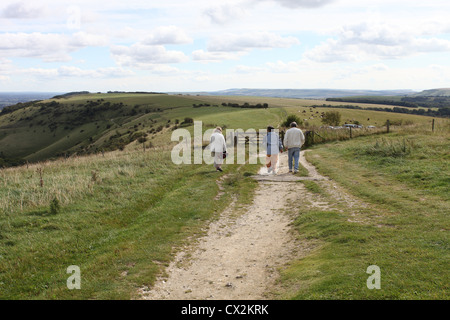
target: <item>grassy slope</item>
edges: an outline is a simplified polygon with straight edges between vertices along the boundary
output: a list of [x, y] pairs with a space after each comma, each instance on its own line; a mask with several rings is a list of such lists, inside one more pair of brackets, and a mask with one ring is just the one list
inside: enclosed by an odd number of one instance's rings
[[[202, 166], [186, 168], [176, 167], [167, 160], [167, 152], [141, 154], [132, 153], [102, 159], [84, 159], [83, 163], [54, 163], [47, 166], [47, 175], [53, 177], [71, 175], [69, 169], [75, 174], [85, 174], [85, 180], [90, 181], [89, 169], [98, 166], [98, 181], [89, 185], [63, 204], [60, 214], [51, 215], [47, 206], [38, 206], [2, 216], [0, 227], [1, 232], [0, 269], [1, 297], [9, 299], [51, 298], [64, 299], [129, 299], [139, 286], [150, 285], [162, 266], [168, 263], [174, 246], [179, 246], [185, 238], [199, 232], [201, 227], [229, 202], [229, 194], [218, 201], [213, 200], [217, 193], [216, 174], [210, 167]], [[70, 265], [79, 265], [82, 273], [82, 290], [69, 291], [66, 287], [66, 268]], [[47, 192], [57, 184], [61, 187], [65, 185], [62, 179], [53, 183], [45, 179], [46, 187], [35, 192]], [[235, 192], [248, 182], [242, 181], [235, 188]], [[235, 171], [232, 166], [226, 171]]]
[[[304, 259], [295, 262], [284, 272], [283, 283], [294, 291], [291, 297], [297, 299], [447, 299], [449, 290], [448, 283], [449, 244], [448, 239], [449, 224], [448, 211], [450, 178], [449, 173], [449, 124], [442, 121], [439, 131], [432, 134], [428, 128], [410, 129], [381, 137], [364, 137], [345, 142], [337, 142], [313, 148], [308, 158], [323, 173], [331, 177], [370, 206], [359, 213], [345, 207], [343, 212], [327, 212], [315, 210], [301, 210], [295, 224], [304, 243], [320, 243], [319, 247]], [[378, 265], [381, 269], [381, 290], [368, 290], [366, 286], [366, 268], [371, 265]], [[353, 222], [355, 214], [366, 222], [361, 224]]]
[[[175, 166], [170, 159], [170, 129], [150, 136], [155, 146], [144, 153], [140, 145], [133, 143], [123, 151], [52, 161], [0, 171], [1, 210], [0, 215], [0, 299], [130, 299], [140, 286], [151, 285], [157, 275], [170, 260], [175, 248], [185, 244], [188, 237], [200, 233], [205, 224], [229, 204], [232, 194], [236, 195], [240, 204], [247, 202], [251, 199], [251, 191], [257, 184], [244, 172], [255, 173], [258, 166], [248, 166], [238, 172], [238, 165], [225, 165], [225, 173], [230, 177], [224, 181], [225, 193], [219, 200], [214, 200], [218, 192], [216, 180], [219, 176], [211, 166]], [[265, 121], [280, 122], [279, 110], [246, 110], [214, 107], [204, 108], [185, 107], [172, 109], [158, 115], [162, 119], [157, 123], [166, 123], [168, 119], [182, 119], [186, 116], [230, 127], [237, 124], [255, 127], [268, 125]], [[68, 291], [66, 285], [66, 268], [71, 265], [80, 265], [82, 276], [82, 290]], [[50, 214], [49, 204], [56, 197], [61, 205], [61, 212], [55, 215]], [[38, 168], [43, 170], [44, 187], [40, 187]]]
[[383, 105], [378, 105], [359, 103], [336, 102], [321, 100], [293, 99], [274, 98], [262, 97], [247, 97], [217, 96], [211, 97], [203, 96], [202, 99], [210, 102], [219, 104], [222, 102], [241, 103], [246, 102], [253, 104], [260, 103], [267, 103], [272, 107], [277, 107], [282, 109], [286, 113], [291, 114], [295, 114], [305, 121], [311, 126], [322, 126], [320, 115], [322, 112], [333, 111], [337, 111], [342, 114], [341, 121], [351, 123], [356, 120], [361, 124], [365, 126], [371, 125], [379, 127], [384, 125], [387, 120], [396, 121], [400, 120], [407, 121], [414, 123], [423, 123], [430, 122], [432, 118], [423, 116], [366, 110], [325, 108], [324, 107], [310, 108], [310, 106], [327, 104], [336, 106], [343, 105], [353, 105], [363, 107], [375, 107], [392, 108], [395, 106]]
[[[169, 158], [169, 130], [148, 136], [157, 148], [143, 153], [139, 145], [133, 143], [125, 151], [58, 161], [0, 171], [1, 216], [0, 223], [0, 298], [88, 299], [111, 298], [129, 299], [139, 286], [152, 284], [158, 271], [171, 259], [172, 248], [182, 245], [188, 237], [201, 232], [201, 227], [229, 203], [231, 193], [239, 195], [241, 202], [249, 201], [255, 183], [243, 175], [244, 171], [254, 172], [255, 166], [246, 167], [238, 173], [237, 166], [225, 166], [230, 178], [224, 182], [227, 193], [218, 201], [213, 200], [217, 193], [216, 176], [209, 166], [174, 167]], [[366, 145], [374, 145], [377, 138], [368, 137], [316, 147], [311, 161], [324, 173], [330, 175], [354, 193], [373, 204], [366, 214], [374, 223], [370, 225], [356, 225], [348, 222], [349, 210], [343, 213], [310, 211], [301, 213], [296, 223], [301, 237], [308, 241], [318, 241], [324, 245], [303, 260], [295, 262], [284, 274], [284, 283], [300, 286], [294, 298], [378, 298], [443, 297], [447, 290], [444, 271], [448, 249], [444, 236], [448, 226], [441, 213], [447, 203], [443, 196], [448, 180], [440, 180], [438, 172], [448, 172], [443, 151], [448, 149], [448, 138], [440, 139], [431, 147], [426, 143], [437, 136], [419, 135], [418, 144], [421, 156], [414, 160], [406, 157], [410, 170], [384, 180], [390, 171], [405, 167], [405, 162], [388, 167], [376, 163], [387, 159], [367, 155]], [[273, 106], [272, 99], [249, 100], [245, 97], [231, 101], [229, 97], [171, 97], [163, 112], [129, 118], [117, 119], [118, 126], [109, 133], [103, 130], [99, 132], [99, 143], [117, 130], [125, 132], [139, 123], [144, 123], [138, 130], [148, 130], [149, 125], [159, 125], [189, 116], [197, 120], [203, 120], [207, 126], [224, 125], [230, 128], [263, 128], [270, 124], [276, 124], [288, 113], [283, 109], [251, 110], [217, 107], [191, 108], [192, 103], [206, 102], [266, 102]], [[378, 264], [382, 269], [382, 291], [369, 291], [365, 288], [366, 269], [369, 264]], [[82, 290], [69, 291], [66, 287], [66, 268], [71, 264], [80, 265], [82, 274]], [[276, 105], [283, 106], [289, 112], [310, 109], [296, 106], [299, 100], [280, 100]], [[49, 203], [56, 196], [63, 207], [58, 215], [49, 215]], [[420, 183], [414, 185], [418, 174], [435, 193], [426, 192]], [[44, 188], [39, 187], [37, 168], [44, 168]], [[420, 157], [427, 157], [429, 164], [424, 172], [420, 171], [422, 162]], [[361, 119], [380, 114], [369, 111], [358, 115]], [[417, 123], [428, 123], [431, 119], [417, 116]], [[306, 187], [312, 191], [323, 192], [312, 183]], [[139, 95], [130, 105], [145, 103]], [[119, 94], [110, 98], [121, 102], [125, 97]], [[394, 144], [401, 146], [401, 139], [394, 134], [388, 137], [400, 140]], [[342, 168], [348, 169], [353, 175], [342, 175]], [[424, 219], [422, 212], [427, 212], [432, 219]], [[169, 108], [181, 104], [182, 99], [185, 108]], [[382, 192], [382, 185], [387, 185], [391, 188]], [[416, 116], [400, 115], [403, 119]]]
[[[225, 125], [230, 128], [241, 128], [246, 129], [250, 127], [264, 128], [268, 125], [268, 121], [277, 123], [280, 117], [280, 109], [260, 110], [246, 110], [224, 107], [212, 107], [192, 108], [193, 104], [205, 103], [202, 97], [189, 97], [154, 94], [91, 94], [74, 96], [64, 99], [50, 99], [42, 103], [58, 102], [60, 106], [56, 108], [48, 108], [48, 113], [43, 113], [38, 105], [18, 110], [12, 113], [0, 116], [0, 149], [6, 158], [23, 158], [30, 161], [37, 161], [53, 157], [63, 153], [69, 154], [99, 151], [104, 148], [108, 150], [111, 137], [117, 135], [116, 140], [127, 140], [133, 133], [142, 132], [147, 134], [149, 130], [168, 125], [173, 126], [176, 119], [182, 122], [185, 117], [189, 117], [204, 121], [207, 125]], [[115, 104], [123, 103], [119, 109], [104, 110], [90, 115], [86, 115], [86, 107], [89, 101], [101, 101], [102, 104], [106, 103]], [[56, 129], [51, 130], [49, 126], [53, 124]], [[236, 117], [238, 111], [242, 116]], [[150, 135], [157, 136], [157, 132]]]

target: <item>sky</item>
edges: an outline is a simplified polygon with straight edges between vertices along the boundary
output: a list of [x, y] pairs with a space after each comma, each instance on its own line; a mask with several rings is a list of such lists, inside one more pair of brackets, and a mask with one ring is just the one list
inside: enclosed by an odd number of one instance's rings
[[144, 91], [165, 92], [212, 91], [232, 88], [303, 89], [364, 89], [369, 90], [408, 89], [419, 91], [428, 89], [450, 87], [450, 1], [446, 0], [244, 0], [176, 0], [154, 1], [137, 0], [117, 1], [84, 0], [78, 1], [52, 0], [20, 1], [2, 0], [0, 7], [0, 91], [34, 91], [65, 92], [86, 90], [93, 92], [120, 91]]

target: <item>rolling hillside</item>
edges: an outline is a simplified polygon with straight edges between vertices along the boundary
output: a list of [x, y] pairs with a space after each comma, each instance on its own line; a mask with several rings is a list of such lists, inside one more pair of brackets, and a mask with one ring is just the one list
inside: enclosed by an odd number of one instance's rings
[[[89, 94], [73, 95], [66, 98], [51, 99], [38, 102], [22, 103], [4, 109], [0, 116], [0, 157], [14, 163], [22, 161], [37, 161], [55, 157], [85, 154], [102, 152], [124, 148], [128, 144], [134, 141], [146, 142], [148, 146], [158, 142], [158, 137], [163, 131], [185, 125], [184, 120], [188, 117], [192, 118], [200, 115], [211, 125], [225, 124], [218, 121], [222, 118], [226, 123], [227, 115], [241, 110], [237, 108], [220, 107], [209, 105], [199, 97], [186, 97], [163, 94], [117, 93], [107, 94]], [[247, 109], [248, 113], [259, 112]], [[279, 112], [271, 109], [269, 112]]]
[[411, 96], [418, 97], [424, 96], [429, 97], [450, 97], [450, 88], [442, 88], [438, 89], [434, 89], [424, 90], [424, 91], [412, 94], [411, 95]]
[[[276, 125], [286, 113], [295, 113], [304, 120], [305, 125], [321, 126], [320, 113], [339, 109], [345, 123], [357, 123], [365, 125], [382, 126], [387, 120], [396, 121], [402, 119], [410, 123], [428, 121], [426, 117], [363, 110], [374, 106], [370, 104], [352, 103], [354, 109], [348, 109], [348, 103], [333, 101], [276, 98], [272, 97], [210, 96], [177, 95], [142, 93], [114, 93], [98, 94], [74, 94], [36, 102], [20, 103], [3, 109], [0, 115], [0, 158], [4, 165], [15, 165], [27, 162], [33, 162], [51, 158], [105, 152], [124, 148], [131, 142], [145, 143], [146, 148], [166, 142], [161, 138], [163, 132], [182, 126], [189, 126], [185, 118], [201, 120], [209, 126], [222, 125], [232, 128], [248, 129], [256, 124], [258, 128], [264, 128], [269, 124]], [[239, 108], [248, 104], [255, 106], [267, 105], [269, 109], [255, 108]], [[376, 105], [390, 112], [393, 106], [387, 105]], [[234, 117], [235, 112], [241, 113], [241, 117]]]
[[[66, 153], [66, 157], [0, 170], [0, 299], [135, 299], [139, 297], [139, 288], [151, 287], [174, 258], [175, 253], [203, 235], [209, 224], [231, 208], [236, 216], [243, 214], [256, 198], [258, 182], [251, 178], [260, 170], [260, 165], [225, 164], [223, 173], [217, 173], [211, 165], [175, 165], [171, 160], [171, 133], [175, 126], [193, 130], [190, 123], [183, 124], [186, 118], [204, 121], [204, 130], [219, 125], [228, 128], [265, 128], [268, 124], [277, 125], [290, 114], [302, 116], [303, 129], [332, 133], [332, 129], [320, 127], [320, 113], [337, 109], [311, 106], [318, 101], [253, 97], [209, 97], [111, 93], [82, 95], [21, 105], [0, 116], [0, 146], [3, 153], [31, 160], [43, 160]], [[448, 228], [448, 147], [449, 119], [436, 119], [434, 133], [431, 129], [430, 117], [365, 110], [339, 109], [343, 121], [383, 124], [388, 118], [397, 124], [388, 135], [384, 128], [363, 130], [349, 139], [347, 129], [342, 129], [342, 135], [314, 145], [306, 156], [319, 172], [332, 178], [340, 187], [327, 181], [306, 181], [293, 183], [294, 191], [305, 203], [288, 203], [290, 216], [295, 219], [286, 232], [299, 239], [298, 248], [302, 253], [283, 267], [276, 297], [284, 299], [444, 299], [448, 294], [448, 241], [446, 235]], [[365, 269], [373, 263], [382, 267], [382, 290], [367, 290]], [[72, 265], [81, 266], [82, 290], [67, 290], [67, 268]], [[341, 202], [349, 199], [336, 192], [343, 187], [364, 207], [356, 209]], [[229, 107], [230, 103], [239, 105], [268, 103], [270, 108], [249, 108]], [[271, 185], [279, 191], [283, 186]]]

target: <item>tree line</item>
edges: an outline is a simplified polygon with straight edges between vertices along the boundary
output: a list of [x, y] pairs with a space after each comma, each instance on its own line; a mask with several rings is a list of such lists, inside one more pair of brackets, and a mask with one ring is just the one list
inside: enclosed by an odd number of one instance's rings
[[322, 105], [314, 105], [309, 107], [337, 108], [344, 109], [352, 109], [365, 110], [378, 111], [398, 113], [409, 114], [429, 116], [436, 117], [450, 117], [450, 107], [441, 108], [436, 110], [420, 108], [416, 109], [411, 109], [399, 107], [390, 108], [376, 107], [363, 107], [352, 105], [339, 105], [337, 106], [324, 104]]
[[358, 97], [336, 98], [327, 98], [326, 101], [345, 102], [355, 103], [380, 104], [396, 106], [402, 107], [415, 108], [448, 108], [450, 105], [450, 97], [446, 96], [435, 97], [433, 96], [419, 96], [417, 97], [403, 97], [395, 99], [396, 98], [392, 99], [380, 97]]

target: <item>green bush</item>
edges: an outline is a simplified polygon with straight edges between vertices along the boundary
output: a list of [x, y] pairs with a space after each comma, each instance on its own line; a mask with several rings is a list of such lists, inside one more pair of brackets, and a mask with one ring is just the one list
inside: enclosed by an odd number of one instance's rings
[[[330, 112], [325, 112], [322, 119], [322, 123], [327, 125], [334, 126], [339, 126], [341, 121], [341, 114], [337, 111], [328, 111]], [[360, 124], [358, 123], [360, 122], [356, 123], [354, 124]]]
[[292, 114], [291, 116], [290, 114], [282, 124], [283, 127], [290, 127], [290, 125], [292, 122], [296, 122], [298, 126], [302, 125], [303, 123], [303, 121], [297, 116]]

